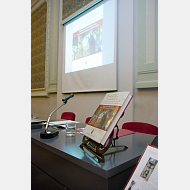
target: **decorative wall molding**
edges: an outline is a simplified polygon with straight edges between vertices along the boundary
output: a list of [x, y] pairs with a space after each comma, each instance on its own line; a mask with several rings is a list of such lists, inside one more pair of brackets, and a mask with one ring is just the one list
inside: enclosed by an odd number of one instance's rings
[[[59, 2], [61, 1], [47, 0], [39, 0], [34, 3], [31, 9], [31, 14], [33, 13], [46, 3], [47, 3], [47, 7], [46, 26], [46, 45], [44, 49], [43, 49], [41, 53], [45, 54], [45, 58], [44, 77], [44, 87], [43, 89], [40, 85], [39, 88], [34, 88], [34, 86], [31, 90], [31, 96], [48, 96], [49, 93], [53, 93], [57, 92], [57, 76], [58, 48], [58, 25], [59, 19], [58, 21], [59, 15]], [[37, 66], [36, 65], [38, 71], [39, 69], [37, 64]]]
[[34, 2], [31, 6], [31, 13], [32, 13], [42, 5], [46, 0], [38, 0], [34, 1]]
[[150, 70], [138, 72], [138, 75], [143, 74], [154, 73], [158, 73], [158, 69], [154, 70]]
[[139, 0], [138, 3], [138, 79], [136, 83], [136, 88], [147, 88], [158, 87], [158, 0]]
[[45, 54], [46, 46], [46, 33], [47, 23], [46, 25], [47, 17], [47, 3], [48, 2], [44, 1], [40, 3], [40, 7], [39, 5], [38, 7], [36, 2], [35, 7], [31, 13], [31, 90], [33, 91], [36, 89], [44, 89], [46, 84], [45, 83], [46, 57], [46, 52]]
[[49, 81], [48, 92], [49, 93], [57, 92], [57, 74], [58, 56], [58, 47], [59, 41], [58, 43], [59, 36], [58, 38], [59, 24], [59, 8], [60, 4], [58, 3], [61, 1], [52, 1], [51, 4], [51, 9], [50, 14], [51, 12], [50, 23], [51, 27], [50, 28], [50, 34], [49, 43], [50, 41], [49, 50], [49, 70], [48, 68], [49, 73], [48, 76], [49, 78], [48, 83]]
[[31, 91], [31, 96], [34, 97], [49, 97], [46, 89], [44, 88], [40, 88], [42, 89], [35, 89]]

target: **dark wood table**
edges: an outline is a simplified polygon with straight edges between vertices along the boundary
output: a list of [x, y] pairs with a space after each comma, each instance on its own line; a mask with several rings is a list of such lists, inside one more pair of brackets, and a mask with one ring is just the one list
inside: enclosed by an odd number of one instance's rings
[[[104, 155], [105, 163], [99, 163], [79, 147], [82, 142], [83, 135], [76, 133], [75, 137], [67, 137], [64, 129], [59, 131], [59, 135], [51, 139], [40, 139], [40, 132], [44, 131], [44, 128], [31, 130], [31, 185], [32, 189], [47, 189], [57, 190], [61, 189], [80, 190], [119, 190], [124, 188], [139, 158], [143, 152], [147, 144], [151, 144], [156, 136], [140, 133], [136, 133], [120, 137], [116, 141], [116, 145], [125, 145], [129, 148], [122, 151]], [[85, 126], [86, 125], [78, 122], [77, 129]]]

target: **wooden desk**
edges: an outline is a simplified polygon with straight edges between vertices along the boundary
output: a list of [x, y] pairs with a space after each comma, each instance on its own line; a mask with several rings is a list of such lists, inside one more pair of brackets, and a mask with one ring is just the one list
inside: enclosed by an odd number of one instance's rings
[[[55, 190], [59, 189], [82, 190], [116, 190], [123, 189], [135, 166], [140, 156], [143, 152], [147, 144], [152, 142], [156, 136], [146, 134], [136, 133], [121, 137], [116, 141], [116, 145], [125, 145], [129, 148], [127, 150], [107, 155], [105, 155], [105, 163], [99, 163], [95, 161], [90, 157], [79, 147], [82, 142], [82, 135], [77, 133], [75, 137], [67, 137], [65, 130], [59, 130], [59, 135], [52, 139], [40, 139], [40, 132], [45, 129], [33, 129], [31, 132], [31, 160], [32, 164], [31, 169], [32, 173], [31, 175], [32, 179], [31, 181], [32, 189], [51, 189]], [[78, 123], [77, 128], [84, 127], [85, 124]]]

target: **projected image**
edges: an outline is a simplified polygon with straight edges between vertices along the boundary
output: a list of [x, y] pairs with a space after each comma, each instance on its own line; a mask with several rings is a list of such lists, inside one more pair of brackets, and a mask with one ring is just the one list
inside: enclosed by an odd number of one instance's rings
[[61, 44], [63, 43], [63, 47], [62, 76], [62, 93], [76, 92], [103, 91], [117, 90], [117, 58], [116, 60], [117, 52], [117, 0], [106, 0], [98, 3], [69, 21], [63, 26], [62, 30], [63, 38]]
[[114, 16], [112, 14], [115, 12], [109, 10], [113, 9], [113, 2], [109, 0], [109, 2], [99, 6], [85, 15], [74, 21], [66, 26], [66, 38], [65, 61], [65, 73], [69, 73], [79, 71], [104, 65], [114, 63], [114, 22], [112, 22]]
[[[70, 31], [72, 35], [70, 35], [70, 39], [69, 43], [72, 43], [72, 57], [68, 58], [69, 62], [65, 63], [70, 66], [68, 68], [68, 72], [73, 72], [82, 70], [99, 66], [103, 65], [102, 64], [102, 45], [103, 23], [103, 6], [100, 6], [86, 15], [85, 15], [77, 20], [71, 25], [71, 29]], [[70, 46], [71, 45], [66, 46], [69, 48]]]
[[[102, 51], [102, 25], [99, 24], [102, 24], [102, 20], [99, 22], [97, 22], [93, 24], [89, 27], [86, 27], [86, 29], [80, 30], [76, 35], [76, 32], [73, 36], [73, 40], [72, 55], [72, 60], [74, 60], [87, 56], [91, 55], [95, 53], [98, 53]], [[84, 33], [83, 32], [84, 30], [85, 32], [88, 28], [92, 28], [91, 27], [95, 28], [89, 31]], [[80, 32], [82, 31], [82, 34], [80, 36]]]

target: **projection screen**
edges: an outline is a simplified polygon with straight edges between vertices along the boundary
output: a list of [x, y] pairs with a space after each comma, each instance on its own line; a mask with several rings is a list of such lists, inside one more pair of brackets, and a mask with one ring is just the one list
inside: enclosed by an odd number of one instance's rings
[[117, 0], [107, 0], [98, 4], [74, 19], [63, 25], [64, 29], [64, 37], [63, 60], [62, 83], [62, 93], [81, 92], [108, 91], [112, 91], [117, 90], [117, 64], [116, 60], [117, 40]]

